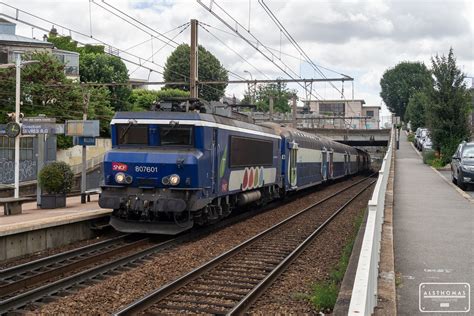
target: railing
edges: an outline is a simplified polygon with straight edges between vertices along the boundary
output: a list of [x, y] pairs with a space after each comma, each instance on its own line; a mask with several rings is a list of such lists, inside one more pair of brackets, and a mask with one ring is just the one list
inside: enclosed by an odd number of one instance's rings
[[395, 134], [392, 128], [390, 143], [379, 172], [379, 176], [371, 199], [368, 204], [368, 213], [366, 226], [361, 249], [350, 303], [348, 315], [355, 316], [368, 315], [372, 314], [377, 303], [377, 285], [379, 266], [382, 226], [384, 217], [385, 197], [391, 165], [393, 146], [395, 139]]
[[[87, 160], [86, 163], [86, 169], [90, 169], [102, 163], [104, 158], [105, 153], [103, 153], [99, 155]], [[82, 172], [82, 163], [78, 163], [80, 164], [72, 165], [71, 168], [74, 174], [78, 174]]]

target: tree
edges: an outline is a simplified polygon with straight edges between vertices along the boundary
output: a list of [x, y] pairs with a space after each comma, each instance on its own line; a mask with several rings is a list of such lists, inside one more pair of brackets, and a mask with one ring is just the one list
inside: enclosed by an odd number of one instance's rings
[[[186, 44], [181, 44], [176, 48], [168, 58], [165, 65], [164, 76], [165, 82], [171, 82], [184, 81], [189, 82], [190, 64], [190, 46]], [[216, 57], [200, 45], [198, 51], [198, 77], [200, 81], [211, 80], [228, 81], [228, 76], [227, 71]], [[216, 101], [225, 95], [225, 90], [228, 84], [218, 84], [214, 85], [200, 85], [198, 88], [198, 96], [209, 101]], [[189, 84], [179, 85], [167, 84], [165, 88], [174, 88], [189, 92]]]
[[[71, 36], [58, 36], [54, 33], [49, 33], [48, 41], [54, 44], [57, 48], [80, 53], [79, 64], [80, 82], [115, 83], [127, 83], [129, 79], [128, 70], [122, 60], [118, 57], [105, 54], [103, 45], [92, 45], [88, 44], [84, 46], [79, 47], [77, 42], [72, 40]], [[110, 105], [117, 111], [129, 110], [131, 107], [128, 102], [128, 98], [130, 94], [130, 89], [125, 86], [113, 86], [109, 88]]]
[[[129, 78], [127, 68], [121, 59], [117, 57], [105, 54], [95, 53], [83, 53], [80, 58], [80, 78], [81, 82], [113, 83], [127, 83]], [[131, 107], [128, 101], [130, 94], [130, 89], [125, 86], [111, 86], [109, 90], [111, 99], [110, 103], [116, 111], [120, 111], [129, 110]]]
[[[256, 90], [254, 103], [257, 107], [257, 109], [264, 112], [269, 111], [269, 104], [270, 96], [273, 96], [274, 100], [274, 111], [283, 113], [291, 111], [291, 106], [289, 105], [289, 101], [297, 91], [288, 89], [286, 83], [270, 83], [268, 84], [264, 84], [258, 85]], [[248, 91], [247, 90], [241, 103], [250, 103], [253, 97], [251, 92]]]
[[468, 139], [470, 133], [469, 129], [468, 120], [471, 104], [470, 105], [471, 97], [464, 81], [465, 76], [457, 66], [452, 47], [447, 57], [445, 55], [432, 57], [432, 71], [434, 78], [434, 88], [431, 92], [430, 97], [430, 101], [427, 108], [427, 114], [428, 124], [435, 148], [441, 155], [442, 162], [448, 164], [459, 143]]
[[189, 92], [176, 89], [147, 90], [145, 89], [134, 89], [131, 93], [129, 100], [133, 111], [146, 111], [150, 110], [151, 106], [156, 103], [164, 99], [174, 97], [189, 97]]
[[398, 116], [403, 120], [410, 97], [414, 92], [432, 88], [432, 80], [430, 72], [424, 64], [419, 62], [402, 62], [395, 66], [385, 71], [380, 81], [381, 89], [380, 95], [390, 111]]
[[429, 98], [425, 92], [418, 91], [412, 94], [412, 95], [409, 99], [405, 115], [405, 119], [410, 121], [412, 130], [416, 130], [419, 127], [426, 127], [426, 116], [425, 112], [429, 102]]
[[[68, 119], [80, 119], [82, 116], [82, 97], [80, 92], [71, 80], [67, 79], [64, 73], [64, 65], [51, 55], [46, 53], [34, 53], [32, 54], [23, 56], [25, 60], [30, 59], [39, 61], [39, 63], [31, 64], [22, 68], [21, 75], [21, 111], [27, 116], [36, 116], [39, 114], [44, 114], [48, 116], [57, 118], [59, 122], [63, 122]], [[5, 69], [0, 71], [0, 89], [2, 92], [2, 105], [0, 111], [0, 120], [6, 122], [6, 113], [15, 112], [15, 68]]]

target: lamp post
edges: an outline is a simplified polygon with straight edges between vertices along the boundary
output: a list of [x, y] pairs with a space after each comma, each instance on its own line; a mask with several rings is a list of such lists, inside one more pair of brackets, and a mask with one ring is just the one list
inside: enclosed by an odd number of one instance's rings
[[[21, 68], [22, 66], [34, 63], [38, 63], [40, 61], [34, 60], [27, 61], [21, 62], [21, 52], [14, 52], [16, 55], [16, 59], [15, 64], [3, 64], [0, 68], [16, 68], [16, 80], [15, 103], [15, 123], [19, 126], [21, 131], [20, 116], [20, 94], [21, 72]], [[15, 153], [14, 176], [14, 197], [17, 198], [19, 197], [19, 175], [20, 153], [20, 138], [21, 132], [15, 136]]]

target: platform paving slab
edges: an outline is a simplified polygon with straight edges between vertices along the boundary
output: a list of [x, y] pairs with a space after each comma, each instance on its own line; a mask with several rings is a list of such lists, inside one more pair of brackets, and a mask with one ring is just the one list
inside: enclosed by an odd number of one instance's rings
[[473, 288], [469, 293], [471, 305], [469, 310], [454, 313], [460, 306], [467, 305], [467, 297], [452, 298], [428, 297], [420, 296], [420, 286], [424, 283], [444, 283], [440, 285], [430, 285], [421, 288], [426, 289], [432, 287], [439, 286], [443, 289], [450, 289], [445, 283], [468, 283], [472, 288], [474, 284], [474, 205], [429, 166], [424, 165], [410, 143], [402, 136], [400, 142], [400, 149], [396, 155], [394, 198], [394, 238], [395, 270], [397, 274], [397, 315], [474, 315], [472, 304], [473, 298]]

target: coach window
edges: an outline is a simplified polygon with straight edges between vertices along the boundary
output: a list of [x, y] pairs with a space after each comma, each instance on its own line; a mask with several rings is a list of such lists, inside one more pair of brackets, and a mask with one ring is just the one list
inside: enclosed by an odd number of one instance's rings
[[148, 145], [148, 125], [141, 125], [137, 124], [133, 125], [127, 124], [116, 124], [117, 138], [117, 143], [120, 145]]
[[264, 166], [273, 165], [273, 142], [271, 141], [248, 138], [244, 137], [232, 136], [230, 138], [230, 167]]
[[193, 131], [192, 126], [180, 126], [174, 125], [176, 126], [160, 126], [160, 142], [162, 146], [189, 146], [193, 143], [192, 139], [193, 135]]

